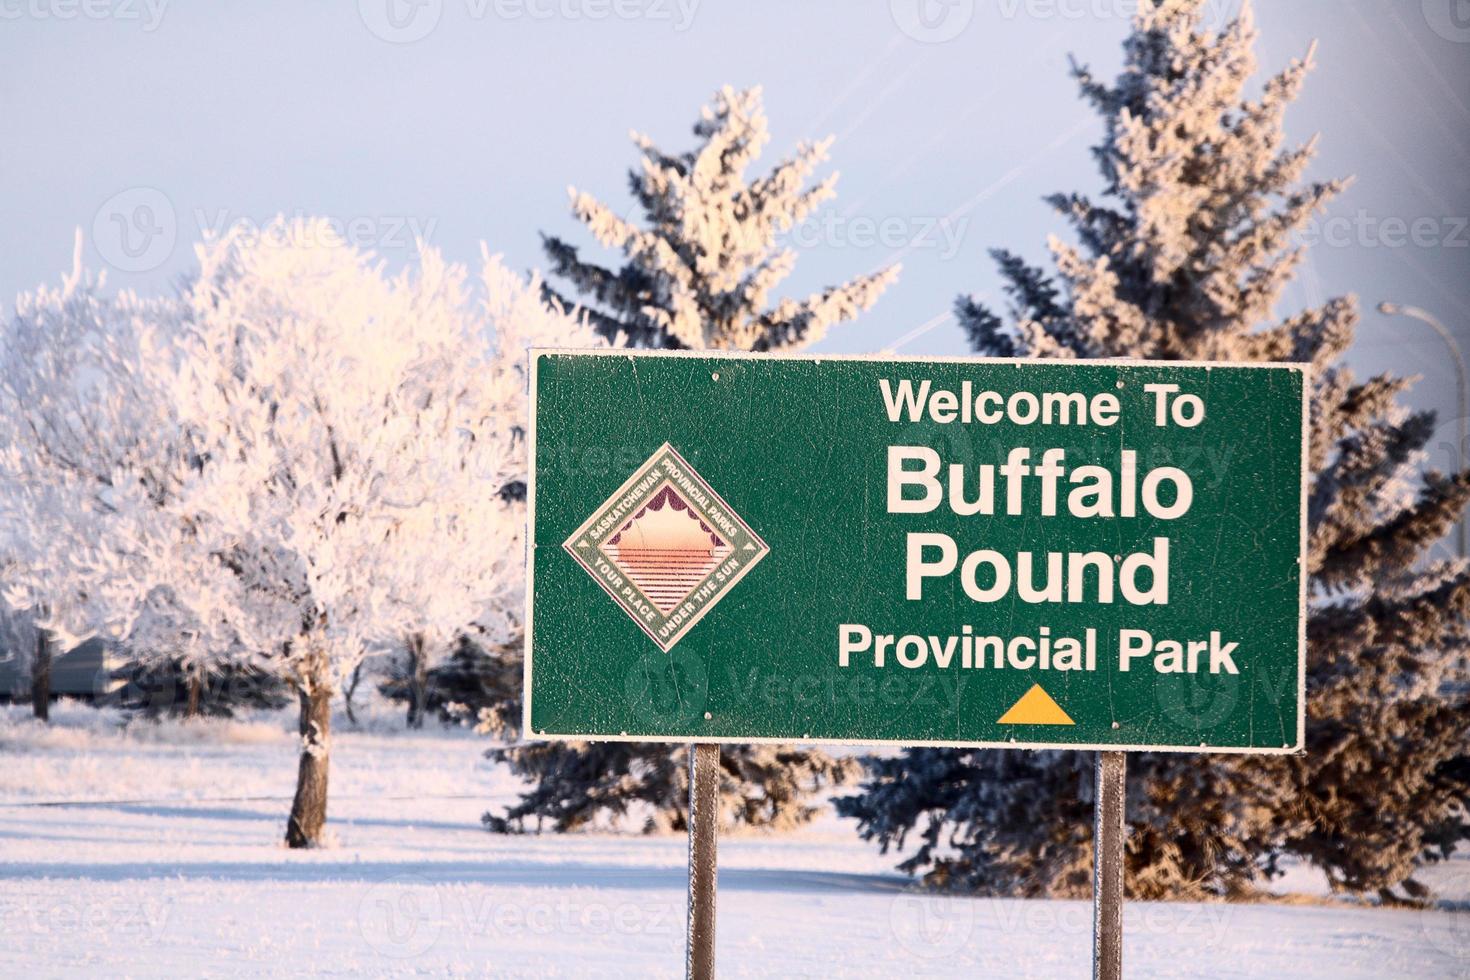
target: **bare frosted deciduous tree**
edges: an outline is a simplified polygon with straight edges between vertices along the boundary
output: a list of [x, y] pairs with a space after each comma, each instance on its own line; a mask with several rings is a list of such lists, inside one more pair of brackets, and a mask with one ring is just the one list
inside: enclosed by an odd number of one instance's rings
[[[527, 350], [533, 346], [570, 348], [602, 346], [602, 341], [579, 316], [569, 315], [557, 302], [543, 302], [540, 276], [523, 279], [486, 251], [482, 253], [480, 293], [470, 302], [456, 295], [443, 305], [445, 313], [464, 318], [462, 344], [440, 346], [435, 375], [414, 420], [433, 431], [458, 424], [478, 448], [494, 447], [495, 469], [465, 474], [463, 459], [445, 458], [454, 471], [438, 475], [439, 484], [459, 488], [456, 512], [442, 506], [420, 510], [409, 534], [423, 544], [404, 557], [422, 564], [412, 575], [423, 587], [411, 599], [421, 611], [404, 643], [410, 654], [409, 725], [421, 728], [425, 716], [429, 671], [458, 648], [461, 634], [480, 647], [503, 650], [521, 635], [524, 601], [526, 438], [529, 381]], [[487, 482], [473, 487], [464, 483], [466, 477]], [[494, 538], [477, 537], [494, 525]]]
[[[228, 238], [201, 251], [201, 275], [188, 298], [190, 327], [178, 382], [179, 410], [206, 464], [185, 488], [179, 516], [191, 523], [191, 550], [224, 597], [217, 607], [248, 647], [264, 651], [300, 692], [303, 747], [287, 842], [296, 847], [318, 842], [325, 818], [331, 696], [371, 644], [410, 635], [436, 648], [513, 597], [518, 517], [498, 493], [511, 476], [517, 418], [487, 383], [500, 370], [464, 287], [465, 272], [423, 249], [417, 270], [388, 279], [369, 257], [335, 242], [326, 224], [288, 223], [262, 243]], [[488, 287], [524, 295], [529, 287], [487, 261]], [[496, 294], [489, 304], [515, 302]], [[497, 352], [520, 360], [518, 349]]]
[[155, 507], [172, 493], [171, 475], [182, 448], [168, 395], [140, 365], [150, 332], [174, 315], [170, 302], [143, 300], [130, 293], [107, 296], [103, 279], [86, 274], [81, 265], [82, 240], [78, 233], [73, 269], [59, 286], [22, 294], [13, 315], [0, 326], [0, 571], [3, 600], [35, 625], [32, 696], [36, 716], [46, 719], [51, 658], [99, 631], [113, 634], [142, 624], [153, 628], [137, 635], [144, 657], [172, 659], [199, 673], [215, 664], [215, 654], [188, 629], [164, 629], [165, 624], [180, 625], [162, 595], [150, 596], [142, 615], [115, 616], [104, 600], [105, 583], [89, 574], [121, 491]]
[[[190, 636], [204, 649], [248, 658], [289, 681], [300, 695], [302, 750], [286, 841], [295, 848], [320, 842], [326, 817], [331, 697], [369, 648], [415, 635], [434, 652], [472, 624], [502, 636], [515, 630], [520, 604], [520, 512], [502, 491], [521, 470], [524, 342], [560, 343], [584, 329], [571, 317], [544, 307], [537, 283], [510, 274], [487, 257], [480, 296], [469, 288], [467, 271], [422, 248], [416, 267], [390, 278], [374, 257], [344, 245], [326, 222], [277, 220], [256, 236], [237, 229], [198, 248], [200, 272], [177, 302], [130, 312], [131, 334], [114, 322], [99, 331], [100, 368], [73, 374], [107, 393], [71, 402], [65, 418], [114, 453], [94, 474], [53, 467], [31, 485], [28, 515], [87, 525], [88, 547], [73, 534], [34, 567], [69, 570], [49, 594], [80, 597], [76, 620], [107, 625], [136, 642]], [[7, 537], [40, 538], [47, 525], [7, 522]], [[99, 479], [105, 488], [86, 497], [82, 489]]]
[[[1339, 298], [1279, 320], [1275, 310], [1303, 255], [1291, 236], [1343, 186], [1339, 181], [1302, 181], [1315, 144], [1287, 145], [1282, 120], [1309, 70], [1310, 56], [1268, 79], [1255, 99], [1246, 94], [1256, 68], [1251, 10], [1215, 34], [1201, 27], [1201, 0], [1148, 0], [1137, 15], [1117, 82], [1108, 85], [1077, 67], [1081, 91], [1105, 120], [1105, 136], [1093, 153], [1103, 175], [1103, 199], [1061, 194], [1050, 201], [1071, 225], [1076, 241], [1050, 240], [1054, 272], [1031, 266], [1010, 252], [996, 252], [1011, 301], [1009, 318], [964, 298], [958, 312], [977, 350], [985, 354], [1309, 362], [1312, 366], [1308, 659], [1306, 753], [1266, 757], [1137, 754], [1129, 764], [1128, 890], [1138, 896], [1245, 893], [1292, 855], [1322, 868], [1334, 889], [1415, 899], [1425, 892], [1412, 876], [1421, 863], [1445, 857], [1466, 837], [1470, 784], [1470, 674], [1466, 663], [1470, 578], [1465, 563], [1433, 559], [1429, 549], [1452, 527], [1470, 499], [1470, 474], [1418, 473], [1433, 417], [1396, 407], [1406, 382], [1386, 376], [1358, 379], [1341, 363], [1358, 319], [1354, 299]], [[1085, 895], [1091, 877], [1091, 765], [1081, 753], [921, 749], [869, 762], [869, 782], [839, 807], [884, 847], [919, 844], [902, 866], [939, 884], [1030, 894]]]
[[576, 247], [554, 236], [542, 241], [554, 274], [565, 277], [582, 297], [594, 325], [607, 339], [645, 347], [771, 351], [791, 349], [817, 342], [829, 328], [868, 309], [899, 274], [896, 265], [798, 300], [785, 298], [771, 304], [771, 294], [795, 267], [796, 252], [780, 244], [780, 238], [836, 193], [836, 173], [810, 186], [807, 180], [828, 155], [831, 139], [801, 144], [794, 155], [763, 176], [748, 180], [746, 173], [771, 139], [759, 88], [738, 91], [728, 85], [717, 92], [694, 128], [698, 148], [675, 155], [660, 150], [646, 135], [632, 134], [643, 156], [639, 167], [629, 171], [629, 187], [644, 218], [640, 226], [586, 193], [571, 189], [573, 213], [604, 247], [620, 250], [627, 260], [617, 271], [583, 259]]

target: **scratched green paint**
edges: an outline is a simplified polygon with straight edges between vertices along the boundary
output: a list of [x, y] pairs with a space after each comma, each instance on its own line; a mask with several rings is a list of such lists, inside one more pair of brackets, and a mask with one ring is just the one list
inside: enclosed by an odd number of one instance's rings
[[[529, 737], [725, 741], [774, 740], [1268, 752], [1299, 751], [1302, 707], [1302, 523], [1304, 372], [1294, 367], [1102, 362], [953, 361], [541, 352], [533, 354], [533, 472], [526, 723]], [[574, 555], [572, 538], [667, 443], [769, 550], [666, 651]], [[1068, 470], [1091, 463], [1117, 474], [1121, 449], [1136, 450], [1141, 468], [1176, 465], [1193, 480], [1194, 503], [1181, 518], [1039, 516], [1037, 480], [1028, 482], [1021, 516], [959, 516], [946, 505], [926, 514], [888, 513], [888, 446], [928, 446], [948, 464], [1001, 464], [1012, 447], [1065, 450]], [[1146, 553], [1157, 536], [1169, 540], [1167, 604], [1026, 603], [1015, 596], [984, 604], [967, 597], [958, 574], [925, 580], [921, 601], [906, 599], [906, 539], [911, 532], [949, 534], [963, 556], [984, 547], [1014, 559], [1020, 551]], [[958, 390], [967, 379], [975, 391], [1115, 393], [1122, 409], [1113, 427], [889, 421], [880, 380]], [[881, 668], [869, 652], [839, 664], [839, 626], [862, 623], [875, 634], [949, 637], [969, 626], [977, 636], [1078, 637], [1095, 630], [1095, 670], [978, 667], [899, 664], [891, 647]], [[1146, 656], [1118, 669], [1121, 630], [1146, 630], [1153, 640], [1237, 642], [1230, 671], [1184, 673], [1160, 672]], [[1163, 382], [1202, 397], [1206, 419], [1194, 428], [1154, 425], [1156, 403], [1144, 386]], [[1007, 710], [1038, 684], [1073, 724], [1000, 723]]]

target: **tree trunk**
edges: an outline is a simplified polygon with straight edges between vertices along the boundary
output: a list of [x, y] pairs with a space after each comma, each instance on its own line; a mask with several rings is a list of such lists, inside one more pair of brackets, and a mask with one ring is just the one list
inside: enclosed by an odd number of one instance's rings
[[410, 694], [407, 719], [408, 728], [422, 729], [426, 708], [428, 679], [427, 654], [425, 638], [420, 632], [409, 636], [407, 645], [410, 663]]
[[187, 670], [187, 703], [185, 717], [191, 719], [198, 718], [201, 713], [201, 703], [203, 680], [203, 671], [200, 665], [191, 665]]
[[35, 655], [32, 663], [31, 694], [34, 717], [43, 722], [49, 722], [49, 703], [51, 694], [52, 642], [50, 631], [38, 628]]
[[299, 691], [302, 747], [298, 771], [298, 782], [286, 834], [286, 843], [291, 849], [317, 846], [321, 841], [327, 810], [330, 716], [330, 689], [317, 682], [309, 691]]
[[361, 659], [354, 668], [352, 675], [344, 693], [344, 705], [347, 718], [352, 725], [356, 726], [358, 722], [355, 715], [354, 698], [360, 682], [363, 665]]

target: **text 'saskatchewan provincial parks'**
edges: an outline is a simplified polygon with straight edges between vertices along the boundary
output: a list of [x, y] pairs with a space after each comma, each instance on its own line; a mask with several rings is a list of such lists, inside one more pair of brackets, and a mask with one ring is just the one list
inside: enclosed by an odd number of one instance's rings
[[1105, 361], [907, 360], [545, 351], [533, 354], [532, 588], [527, 658], [527, 732], [535, 737], [724, 741], [758, 740], [1284, 752], [1300, 750], [1302, 726], [1304, 369], [1300, 366]]

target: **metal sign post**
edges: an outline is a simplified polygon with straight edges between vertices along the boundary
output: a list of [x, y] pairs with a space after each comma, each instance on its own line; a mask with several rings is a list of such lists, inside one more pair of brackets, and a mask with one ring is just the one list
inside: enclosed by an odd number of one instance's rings
[[691, 746], [689, 768], [689, 813], [688, 906], [686, 974], [690, 980], [709, 980], [714, 974], [716, 918], [717, 845], [719, 812], [720, 746], [712, 743], [697, 743]]
[[1126, 754], [1122, 752], [1097, 752], [1095, 767], [1094, 876], [1094, 980], [1120, 980], [1122, 969], [1122, 919], [1124, 895], [1124, 831]]

